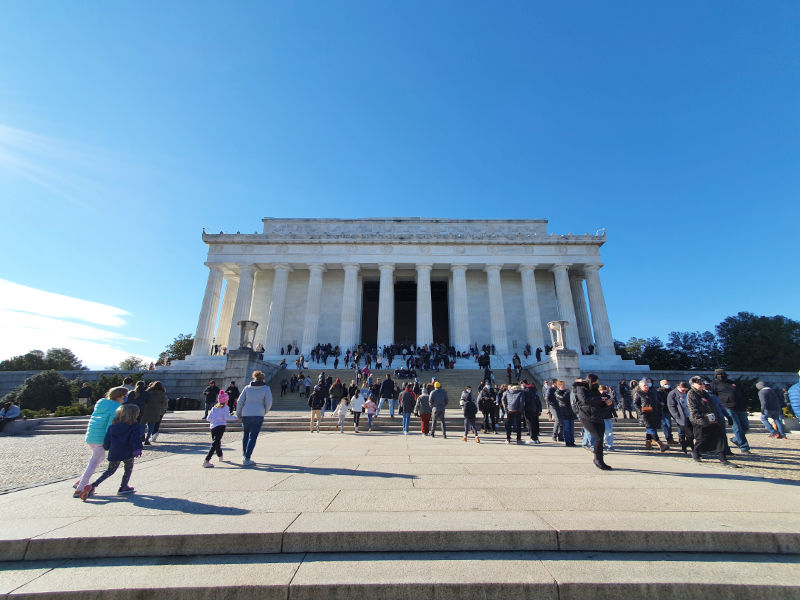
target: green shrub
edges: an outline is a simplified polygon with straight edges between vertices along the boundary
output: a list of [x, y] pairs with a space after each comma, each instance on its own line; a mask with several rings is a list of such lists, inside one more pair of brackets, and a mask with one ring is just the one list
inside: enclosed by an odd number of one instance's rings
[[100, 399], [104, 397], [107, 392], [112, 388], [121, 386], [124, 378], [130, 376], [135, 383], [143, 377], [144, 373], [137, 373], [123, 374], [113, 373], [111, 374], [101, 374], [97, 382], [90, 384], [93, 387], [92, 400], [95, 404]]
[[69, 405], [72, 400], [68, 381], [55, 370], [47, 370], [32, 376], [20, 387], [17, 398], [20, 407], [33, 410], [46, 409], [50, 412], [59, 406]]
[[49, 411], [46, 409], [35, 410], [27, 409], [21, 409], [21, 416], [28, 419], [35, 418], [44, 418], [50, 415]]
[[58, 406], [53, 415], [57, 417], [72, 416], [82, 416], [91, 414], [92, 409], [87, 406], [84, 406], [77, 403], [74, 403], [68, 406]]

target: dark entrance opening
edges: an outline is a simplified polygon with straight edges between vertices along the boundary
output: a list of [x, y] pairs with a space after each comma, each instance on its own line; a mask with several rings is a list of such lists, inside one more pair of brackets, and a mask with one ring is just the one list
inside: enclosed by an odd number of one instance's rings
[[378, 310], [379, 294], [380, 285], [378, 281], [363, 281], [362, 303], [361, 342], [375, 346], [377, 342]]
[[417, 312], [416, 307], [417, 297], [417, 285], [415, 281], [397, 281], [394, 287], [395, 298], [394, 323], [394, 339], [395, 343], [403, 345], [411, 345], [416, 343], [416, 320]]
[[448, 285], [446, 281], [431, 281], [432, 312], [433, 338], [434, 343], [449, 345], [449, 321], [448, 298]]

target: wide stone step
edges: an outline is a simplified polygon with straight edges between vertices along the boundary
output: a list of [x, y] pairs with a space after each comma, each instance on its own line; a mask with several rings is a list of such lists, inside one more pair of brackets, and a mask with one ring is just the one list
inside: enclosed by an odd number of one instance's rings
[[107, 558], [8, 564], [0, 579], [0, 592], [11, 598], [94, 598], [100, 600], [125, 598], [194, 600], [223, 598], [303, 600], [370, 598], [390, 600], [440, 600], [448, 598], [481, 598], [486, 600], [667, 599], [795, 600], [800, 593], [800, 565], [795, 557], [767, 557], [750, 555], [674, 553], [492, 552], [447, 552], [412, 553], [398, 552], [342, 555], [323, 553], [268, 555], [213, 555], [197, 557], [156, 557], [121, 559]]

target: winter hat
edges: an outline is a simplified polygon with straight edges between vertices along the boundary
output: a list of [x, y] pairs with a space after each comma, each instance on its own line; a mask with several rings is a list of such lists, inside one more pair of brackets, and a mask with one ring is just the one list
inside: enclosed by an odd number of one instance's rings
[[765, 384], [763, 381], [760, 381], [756, 383], [756, 389], [760, 390], [767, 386]]
[[725, 376], [726, 374], [726, 373], [724, 369], [718, 368], [720, 369], [715, 369], [714, 374], [716, 376]]
[[434, 383], [434, 387], [438, 389], [439, 387], [440, 389], [441, 385], [439, 381], [437, 381]]
[[229, 399], [229, 395], [224, 391], [220, 391], [217, 397], [218, 403], [223, 404], [223, 405], [228, 403]]

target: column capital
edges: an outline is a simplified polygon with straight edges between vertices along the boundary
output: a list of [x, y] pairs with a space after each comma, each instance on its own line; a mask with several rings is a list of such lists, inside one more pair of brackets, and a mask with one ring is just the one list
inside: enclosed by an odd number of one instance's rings
[[585, 274], [581, 272], [577, 271], [570, 271], [569, 274], [570, 279], [576, 281], [583, 281], [585, 278]]
[[358, 272], [360, 269], [360, 264], [356, 263], [344, 263], [343, 262], [342, 267], [344, 271], [354, 271]]
[[498, 272], [502, 269], [502, 265], [494, 264], [489, 264], [485, 265], [483, 270], [488, 273], [493, 271], [497, 271]]
[[569, 264], [556, 264], [552, 266], [550, 270], [553, 272], [564, 271], [566, 271], [573, 265]]
[[239, 265], [240, 275], [251, 272], [254, 274], [258, 269], [256, 265], [254, 264], [242, 264], [244, 265]]
[[285, 263], [275, 263], [272, 267], [276, 272], [279, 271], [283, 271], [290, 272], [293, 270], [291, 266], [289, 264]]
[[414, 268], [418, 271], [424, 270], [428, 270], [428, 271], [432, 270], [433, 265], [431, 264], [427, 264], [424, 263], [420, 264], [416, 264]]
[[222, 264], [206, 262], [207, 263], [203, 263], [212, 271], [221, 272], [223, 272], [224, 268]]
[[308, 263], [308, 267], [310, 271], [314, 272], [315, 271], [323, 272], [324, 273], [327, 269], [325, 264], [323, 263]]
[[523, 273], [527, 271], [534, 271], [537, 267], [537, 265], [533, 264], [521, 264], [517, 269], [518, 272]]
[[379, 263], [378, 267], [380, 271], [389, 271], [393, 272], [395, 269], [395, 264], [393, 263]]
[[584, 264], [583, 267], [584, 272], [598, 272], [599, 270], [603, 265], [604, 264], [592, 263], [587, 263], [589, 264]]
[[449, 269], [453, 272], [458, 271], [465, 271], [469, 268], [467, 264], [460, 264], [456, 263], [458, 264], [451, 264]]

